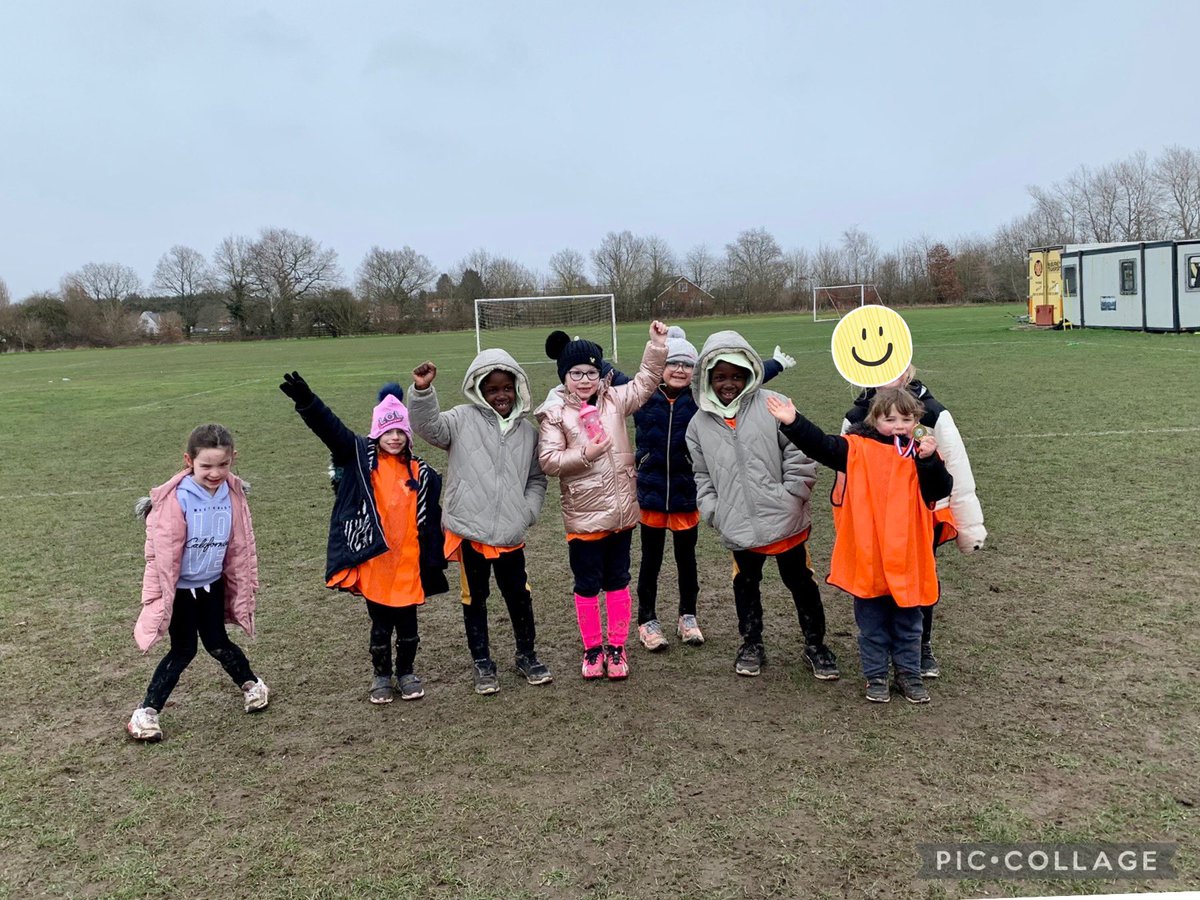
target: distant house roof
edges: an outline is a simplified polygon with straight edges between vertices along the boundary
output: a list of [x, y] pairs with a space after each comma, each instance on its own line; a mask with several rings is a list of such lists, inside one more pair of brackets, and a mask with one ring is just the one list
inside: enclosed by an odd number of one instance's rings
[[138, 323], [138, 327], [145, 332], [151, 334], [157, 334], [160, 329], [160, 323], [159, 314], [151, 311], [143, 311], [139, 317]]
[[683, 281], [688, 283], [694, 289], [712, 298], [713, 295], [698, 285], [693, 281], [685, 276], [680, 275], [673, 279], [669, 285], [658, 295], [654, 298], [657, 300], [663, 297], [663, 295], [675, 289], [679, 282]]

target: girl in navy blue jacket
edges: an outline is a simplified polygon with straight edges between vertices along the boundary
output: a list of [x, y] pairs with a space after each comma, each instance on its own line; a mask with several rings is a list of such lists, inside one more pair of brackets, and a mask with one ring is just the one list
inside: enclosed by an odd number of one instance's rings
[[[696, 550], [699, 528], [695, 480], [685, 438], [688, 426], [697, 409], [690, 386], [698, 354], [681, 327], [673, 326], [668, 332], [668, 353], [662, 384], [648, 402], [635, 413], [638, 503], [641, 509], [640, 533], [641, 555], [637, 584], [639, 640], [648, 651], [665, 649], [669, 643], [657, 615], [658, 581], [665, 552], [667, 532], [671, 533], [679, 587], [677, 635], [686, 644], [699, 647], [705, 640], [696, 618], [696, 606], [699, 590]], [[771, 379], [796, 363], [777, 346], [773, 357], [764, 361], [764, 381]]]

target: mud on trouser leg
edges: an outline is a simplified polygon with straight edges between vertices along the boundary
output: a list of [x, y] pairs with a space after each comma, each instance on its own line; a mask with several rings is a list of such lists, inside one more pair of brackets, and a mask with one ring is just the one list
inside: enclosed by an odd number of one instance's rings
[[379, 644], [371, 643], [370, 650], [374, 674], [377, 676], [382, 676], [387, 677], [392, 675], [392, 660], [390, 643]]
[[413, 673], [414, 663], [419, 643], [419, 638], [415, 636], [411, 637], [398, 637], [396, 641], [396, 673], [397, 677]]

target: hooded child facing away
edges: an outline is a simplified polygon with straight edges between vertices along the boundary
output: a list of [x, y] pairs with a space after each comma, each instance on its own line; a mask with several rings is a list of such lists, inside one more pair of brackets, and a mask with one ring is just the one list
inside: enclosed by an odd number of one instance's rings
[[516, 667], [531, 685], [549, 683], [553, 676], [535, 653], [535, 623], [524, 555], [525, 532], [537, 521], [545, 496], [547, 480], [537, 461], [537, 431], [524, 416], [531, 404], [527, 374], [505, 350], [487, 349], [478, 354], [469, 366], [461, 387], [468, 402], [442, 412], [434, 384], [438, 368], [428, 360], [414, 370], [408, 405], [414, 431], [432, 445], [447, 451], [448, 459], [443, 498], [446, 558], [459, 561], [464, 623], [468, 647], [472, 655], [476, 693], [489, 694], [500, 691], [497, 670], [490, 653], [487, 608], [492, 573], [508, 608], [516, 642]]
[[761, 388], [764, 363], [745, 339], [734, 330], [711, 334], [700, 353], [693, 373], [692, 391], [698, 410], [688, 427], [687, 442], [695, 475], [697, 503], [703, 521], [717, 529], [734, 558], [733, 592], [743, 642], [734, 664], [739, 675], [757, 676], [766, 660], [762, 640], [763, 619], [760, 586], [766, 557], [775, 557], [782, 581], [792, 595], [805, 640], [804, 657], [818, 680], [836, 680], [839, 675], [834, 654], [825, 645], [825, 614], [809, 560], [806, 543], [811, 525], [809, 502], [817, 465], [780, 434], [776, 421], [766, 408], [764, 396], [774, 394]]

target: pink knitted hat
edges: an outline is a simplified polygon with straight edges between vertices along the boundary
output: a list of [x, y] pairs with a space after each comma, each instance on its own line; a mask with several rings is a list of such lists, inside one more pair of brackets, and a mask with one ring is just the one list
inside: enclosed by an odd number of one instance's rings
[[399, 429], [405, 432], [411, 444], [412, 436], [408, 410], [401, 401], [403, 393], [398, 385], [390, 384], [381, 389], [380, 403], [374, 408], [372, 416], [372, 425], [369, 435], [370, 439], [377, 439], [390, 430]]

